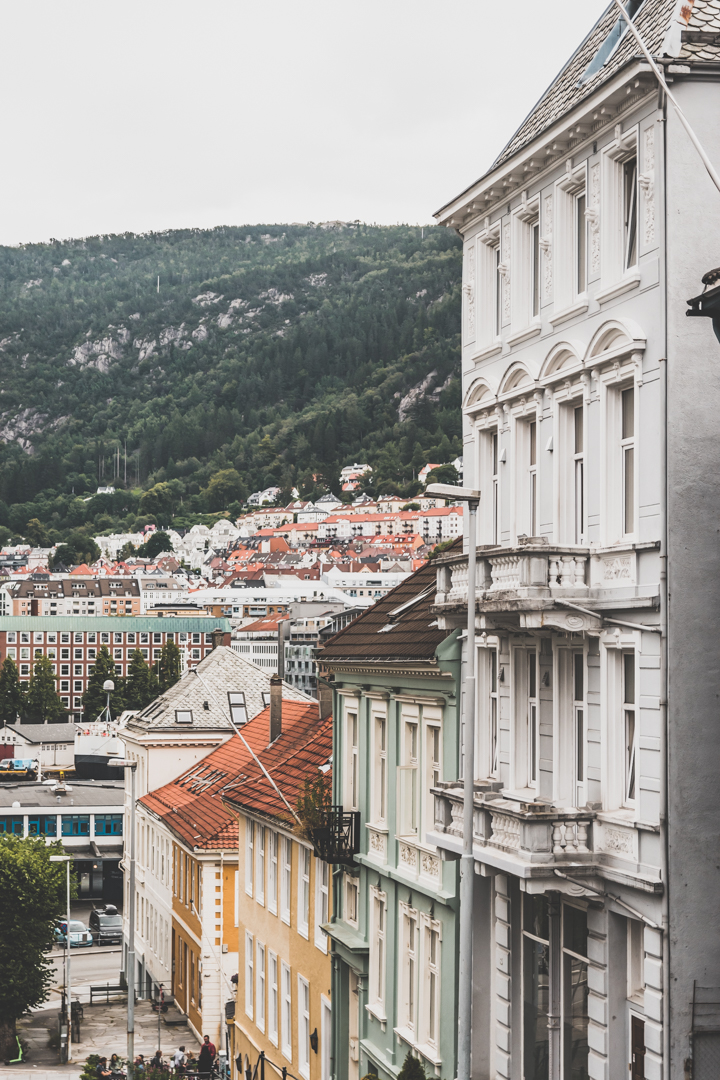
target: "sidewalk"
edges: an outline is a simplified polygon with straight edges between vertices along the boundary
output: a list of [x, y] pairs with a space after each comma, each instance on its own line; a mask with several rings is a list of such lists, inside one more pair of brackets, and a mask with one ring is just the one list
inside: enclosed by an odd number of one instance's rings
[[[78, 1080], [85, 1058], [91, 1053], [104, 1054], [109, 1058], [113, 1052], [125, 1057], [127, 1045], [127, 1004], [123, 1002], [109, 1005], [84, 1005], [84, 1018], [81, 1024], [81, 1043], [72, 1045], [73, 1064], [58, 1065], [58, 1051], [47, 1047], [48, 1029], [57, 1030], [58, 1007], [36, 1012], [18, 1021], [18, 1033], [29, 1044], [30, 1054], [28, 1061], [14, 1066], [0, 1066], [0, 1080], [25, 1080], [32, 1077], [38, 1080]], [[148, 1061], [158, 1048], [158, 1015], [153, 1012], [149, 1001], [144, 1000], [137, 1003], [135, 1009], [135, 1055], [142, 1053]], [[160, 1020], [160, 1047], [165, 1055], [174, 1051], [181, 1042], [194, 1051], [199, 1051], [199, 1045], [187, 1025], [169, 1027]], [[180, 1019], [182, 1014], [172, 1005], [167, 1015], [168, 1019]]]

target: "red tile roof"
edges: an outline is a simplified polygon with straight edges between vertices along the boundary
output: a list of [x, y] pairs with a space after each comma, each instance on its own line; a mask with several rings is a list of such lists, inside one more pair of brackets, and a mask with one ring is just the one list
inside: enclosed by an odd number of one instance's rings
[[[210, 850], [237, 849], [238, 831], [236, 820], [224, 803], [224, 799], [264, 815], [281, 819], [288, 824], [294, 823], [292, 816], [238, 736], [234, 733], [231, 738], [170, 783], [142, 797], [140, 802], [165, 823], [169, 829], [190, 847]], [[317, 702], [282, 701], [283, 733], [269, 746], [269, 707], [241, 728], [244, 738], [263, 763], [293, 809], [307, 773], [317, 774], [318, 766], [328, 763], [332, 745], [332, 718], [319, 723]]]

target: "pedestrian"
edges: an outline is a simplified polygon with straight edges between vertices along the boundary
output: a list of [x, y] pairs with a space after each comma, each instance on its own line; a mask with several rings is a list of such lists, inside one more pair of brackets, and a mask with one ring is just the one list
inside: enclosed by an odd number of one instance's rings
[[100, 1080], [104, 1080], [111, 1077], [111, 1073], [107, 1063], [107, 1059], [105, 1056], [101, 1056], [96, 1067], [96, 1077]]
[[159, 1048], [151, 1060], [149, 1068], [152, 1069], [164, 1069], [164, 1064], [162, 1058], [162, 1053]]
[[211, 1074], [214, 1056], [215, 1046], [209, 1041], [209, 1036], [205, 1035], [203, 1044], [201, 1046], [198, 1062], [198, 1072], [201, 1077], [209, 1077]]
[[181, 1044], [173, 1056], [173, 1064], [175, 1069], [176, 1075], [182, 1075], [187, 1060], [185, 1052], [185, 1046]]

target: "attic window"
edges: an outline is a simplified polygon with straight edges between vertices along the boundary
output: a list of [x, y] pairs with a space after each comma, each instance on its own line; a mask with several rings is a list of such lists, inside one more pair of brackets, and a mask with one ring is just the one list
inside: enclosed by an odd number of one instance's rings
[[[581, 77], [580, 84], [587, 82], [607, 63], [627, 31], [628, 25], [624, 18], [620, 15], [608, 35], [600, 46], [594, 57]], [[630, 19], [634, 21], [636, 15], [643, 4], [645, 0], [625, 0], [624, 6]]]
[[247, 710], [245, 702], [245, 696], [243, 692], [228, 692], [228, 697], [231, 719], [236, 726], [245, 724], [248, 719]]
[[179, 724], [193, 724], [193, 715], [192, 710], [175, 710], [175, 722]]
[[264, 707], [268, 707], [271, 702], [271, 695], [269, 691], [262, 691], [262, 699]]

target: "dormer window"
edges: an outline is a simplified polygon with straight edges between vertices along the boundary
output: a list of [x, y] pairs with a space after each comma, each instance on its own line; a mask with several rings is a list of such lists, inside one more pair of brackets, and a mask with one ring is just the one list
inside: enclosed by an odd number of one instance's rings
[[[605, 65], [614, 53], [628, 29], [628, 25], [624, 17], [619, 16], [609, 33], [602, 43], [580, 79], [580, 84], [587, 82]], [[645, 0], [625, 0], [624, 6], [629, 18], [633, 21]]]
[[193, 724], [193, 715], [192, 710], [175, 710], [175, 722], [179, 724]]

